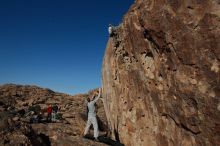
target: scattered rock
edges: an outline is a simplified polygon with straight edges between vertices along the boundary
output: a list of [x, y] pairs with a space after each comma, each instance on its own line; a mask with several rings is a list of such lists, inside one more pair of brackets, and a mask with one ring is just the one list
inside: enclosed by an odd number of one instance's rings
[[64, 118], [74, 118], [74, 115], [70, 113], [65, 113], [61, 116]]
[[217, 107], [218, 111], [220, 111], [220, 102]]
[[[86, 113], [86, 103], [85, 97], [90, 96], [86, 94], [72, 96], [60, 93], [56, 93], [48, 89], [45, 89], [34, 86], [24, 86], [8, 84], [10, 85], [6, 85], [0, 86], [0, 108], [4, 109], [0, 114], [0, 145], [40, 145], [44, 146], [57, 145], [71, 145], [90, 146], [94, 145], [94, 142], [90, 141], [85, 142], [81, 137], [84, 130], [87, 117], [78, 116], [82, 113]], [[58, 110], [57, 118], [56, 122], [52, 123], [47, 123], [46, 116], [47, 118], [47, 109], [48, 105], [53, 103], [57, 103], [58, 107], [63, 110]], [[98, 115], [102, 118], [105, 124], [107, 122], [105, 116], [103, 104], [98, 101], [99, 111]], [[39, 114], [42, 116], [41, 123], [37, 123], [41, 121], [40, 120]], [[103, 146], [106, 144], [99, 144], [98, 142], [97, 146]], [[100, 131], [101, 135], [104, 132]], [[5, 108], [5, 104], [7, 107]]]
[[16, 117], [13, 118], [13, 121], [18, 121], [20, 118], [16, 116]]

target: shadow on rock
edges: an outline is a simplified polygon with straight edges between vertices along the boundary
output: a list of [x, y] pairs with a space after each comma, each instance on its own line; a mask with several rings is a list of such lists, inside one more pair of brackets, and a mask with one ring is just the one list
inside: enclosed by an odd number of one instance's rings
[[32, 129], [31, 132], [25, 135], [30, 139], [28, 140], [30, 140], [32, 145], [35, 146], [40, 146], [38, 145], [43, 146], [51, 146], [51, 143], [49, 137], [47, 135], [40, 133], [41, 134], [36, 134]]

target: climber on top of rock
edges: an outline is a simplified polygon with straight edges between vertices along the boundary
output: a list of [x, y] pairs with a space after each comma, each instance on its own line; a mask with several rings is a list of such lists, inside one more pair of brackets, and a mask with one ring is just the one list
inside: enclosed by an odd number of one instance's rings
[[96, 92], [94, 95], [87, 98], [88, 104], [87, 104], [89, 112], [88, 110], [88, 118], [86, 126], [84, 133], [84, 138], [85, 136], [88, 132], [91, 125], [92, 123], [94, 130], [94, 137], [97, 142], [98, 140], [98, 132], [99, 134], [98, 128], [98, 124], [96, 116], [95, 105], [96, 101], [97, 102], [101, 95], [101, 88], [99, 88], [98, 97]]
[[111, 37], [113, 37], [115, 33], [115, 30], [113, 25], [109, 24], [108, 30], [110, 38]]

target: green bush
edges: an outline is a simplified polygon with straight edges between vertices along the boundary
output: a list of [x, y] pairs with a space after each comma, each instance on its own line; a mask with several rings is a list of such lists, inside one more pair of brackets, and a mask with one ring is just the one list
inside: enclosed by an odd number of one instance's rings
[[62, 118], [62, 114], [61, 113], [57, 113], [56, 115], [56, 119], [57, 119], [61, 120]]
[[31, 106], [27, 109], [30, 111], [32, 111], [38, 113], [41, 111], [41, 107], [38, 105], [34, 105], [36, 106]]

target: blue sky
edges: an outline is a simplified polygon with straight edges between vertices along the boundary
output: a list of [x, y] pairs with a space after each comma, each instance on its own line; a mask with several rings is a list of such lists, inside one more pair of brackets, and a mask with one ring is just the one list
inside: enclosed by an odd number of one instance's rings
[[108, 38], [107, 27], [109, 23], [117, 25], [121, 22], [123, 16], [128, 10], [134, 0], [119, 1], [117, 0], [106, 1], [102, 0], [86, 0], [82, 1], [64, 0], [1, 0], [0, 3], [0, 84], [10, 83], [36, 85], [42, 87], [49, 88], [55, 91], [71, 94], [84, 93], [91, 89], [101, 86], [101, 67], [106, 45]]

